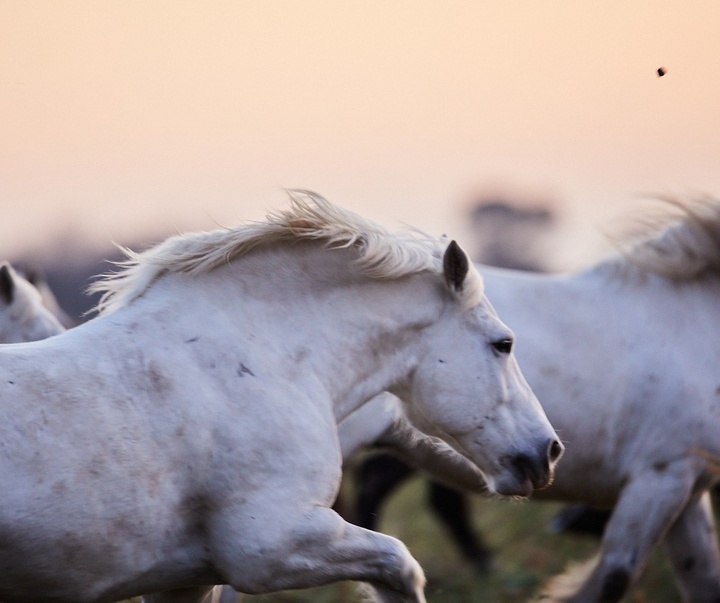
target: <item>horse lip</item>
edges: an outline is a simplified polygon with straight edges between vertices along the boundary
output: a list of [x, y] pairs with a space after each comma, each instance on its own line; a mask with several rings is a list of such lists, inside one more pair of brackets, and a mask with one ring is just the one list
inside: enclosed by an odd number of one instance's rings
[[546, 476], [544, 476], [542, 480], [538, 480], [537, 483], [534, 483], [535, 489], [542, 490], [547, 488], [553, 484], [554, 478], [554, 470], [552, 466]]
[[533, 488], [537, 490], [541, 490], [547, 487], [552, 483], [553, 475], [552, 469], [545, 471], [537, 471], [537, 468], [530, 467], [523, 471], [518, 470], [519, 475], [516, 475], [520, 481], [527, 481], [531, 482]]
[[512, 478], [503, 480], [497, 489], [498, 493], [503, 495], [530, 496], [534, 490], [541, 490], [551, 485], [554, 475], [554, 468], [552, 464], [538, 460], [524, 454], [505, 456], [501, 463]]
[[532, 480], [528, 478], [520, 480], [513, 480], [512, 487], [507, 483], [498, 483], [496, 486], [496, 493], [505, 496], [515, 496], [527, 498], [534, 492], [534, 486]]

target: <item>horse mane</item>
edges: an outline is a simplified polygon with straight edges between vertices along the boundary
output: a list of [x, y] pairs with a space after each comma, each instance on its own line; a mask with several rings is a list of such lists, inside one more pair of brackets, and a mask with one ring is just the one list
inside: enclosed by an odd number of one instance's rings
[[675, 211], [676, 219], [668, 221], [667, 215], [659, 220], [646, 221], [647, 230], [652, 229], [653, 234], [648, 234], [633, 242], [620, 246], [620, 257], [606, 263], [623, 268], [633, 267], [661, 275], [674, 280], [695, 280], [707, 275], [720, 275], [720, 200], [707, 197], [703, 197], [687, 200], [665, 197], [659, 199]]
[[120, 247], [127, 258], [115, 263], [121, 270], [103, 275], [89, 287], [88, 292], [102, 294], [95, 310], [101, 314], [106, 314], [126, 305], [144, 292], [164, 272], [184, 273], [194, 275], [208, 272], [262, 244], [315, 240], [331, 249], [354, 248], [359, 252], [355, 262], [359, 269], [369, 277], [379, 279], [392, 279], [429, 269], [440, 270], [443, 241], [409, 227], [401, 234], [391, 233], [381, 226], [354, 213], [334, 205], [313, 192], [301, 190], [289, 190], [290, 206], [286, 210], [268, 213], [266, 221], [245, 223], [233, 228], [176, 235], [142, 252], [136, 252], [124, 247]]

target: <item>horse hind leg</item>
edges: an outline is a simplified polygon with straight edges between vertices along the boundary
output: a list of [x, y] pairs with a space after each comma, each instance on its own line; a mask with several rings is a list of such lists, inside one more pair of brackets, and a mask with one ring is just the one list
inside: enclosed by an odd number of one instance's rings
[[685, 600], [694, 603], [720, 603], [720, 552], [718, 548], [717, 537], [709, 493], [705, 492], [702, 496], [692, 499], [667, 533], [664, 543], [666, 552], [672, 564], [677, 582]]
[[426, 603], [423, 591], [425, 580], [421, 567], [399, 540], [345, 522], [337, 513], [327, 508], [317, 507], [304, 512], [296, 510], [264, 515], [261, 508], [252, 513], [257, 526], [271, 526], [266, 530], [255, 534], [252, 543], [248, 538], [248, 532], [235, 524], [236, 514], [228, 509], [212, 522], [211, 543], [215, 565], [220, 572], [237, 591], [252, 594], [257, 594], [319, 586], [345, 580], [350, 580], [369, 583], [368, 589], [379, 603]]
[[619, 603], [645, 569], [651, 552], [663, 539], [667, 531], [687, 506], [695, 480], [695, 473], [690, 463], [681, 460], [664, 467], [662, 472], [651, 468], [636, 475], [625, 487], [606, 528], [597, 562], [578, 590], [571, 594], [557, 592], [552, 589], [543, 593], [543, 601], [570, 603]]

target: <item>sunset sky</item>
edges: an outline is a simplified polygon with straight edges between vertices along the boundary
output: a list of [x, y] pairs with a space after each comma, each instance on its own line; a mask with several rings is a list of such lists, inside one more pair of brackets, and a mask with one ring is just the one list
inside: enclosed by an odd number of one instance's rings
[[[9, 257], [69, 240], [78, 245], [128, 243], [187, 229], [207, 229], [262, 217], [266, 210], [284, 205], [283, 187], [313, 189], [331, 200], [391, 226], [403, 221], [438, 234], [462, 235], [469, 203], [478, 193], [505, 189], [520, 199], [555, 199], [574, 229], [557, 244], [566, 251], [590, 247], [607, 220], [628, 214], [641, 194], [701, 192], [720, 195], [720, 1], [533, 2], [280, 0], [191, 2], [180, 0], [67, 1], [0, 0], [0, 256]], [[585, 255], [569, 251], [569, 263]]]

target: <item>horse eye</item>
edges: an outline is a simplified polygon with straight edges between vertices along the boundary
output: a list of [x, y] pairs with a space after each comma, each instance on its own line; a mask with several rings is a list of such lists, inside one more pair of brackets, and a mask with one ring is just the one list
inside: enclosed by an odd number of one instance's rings
[[501, 354], [510, 354], [512, 350], [513, 344], [513, 340], [509, 338], [499, 339], [491, 343], [495, 351]]

